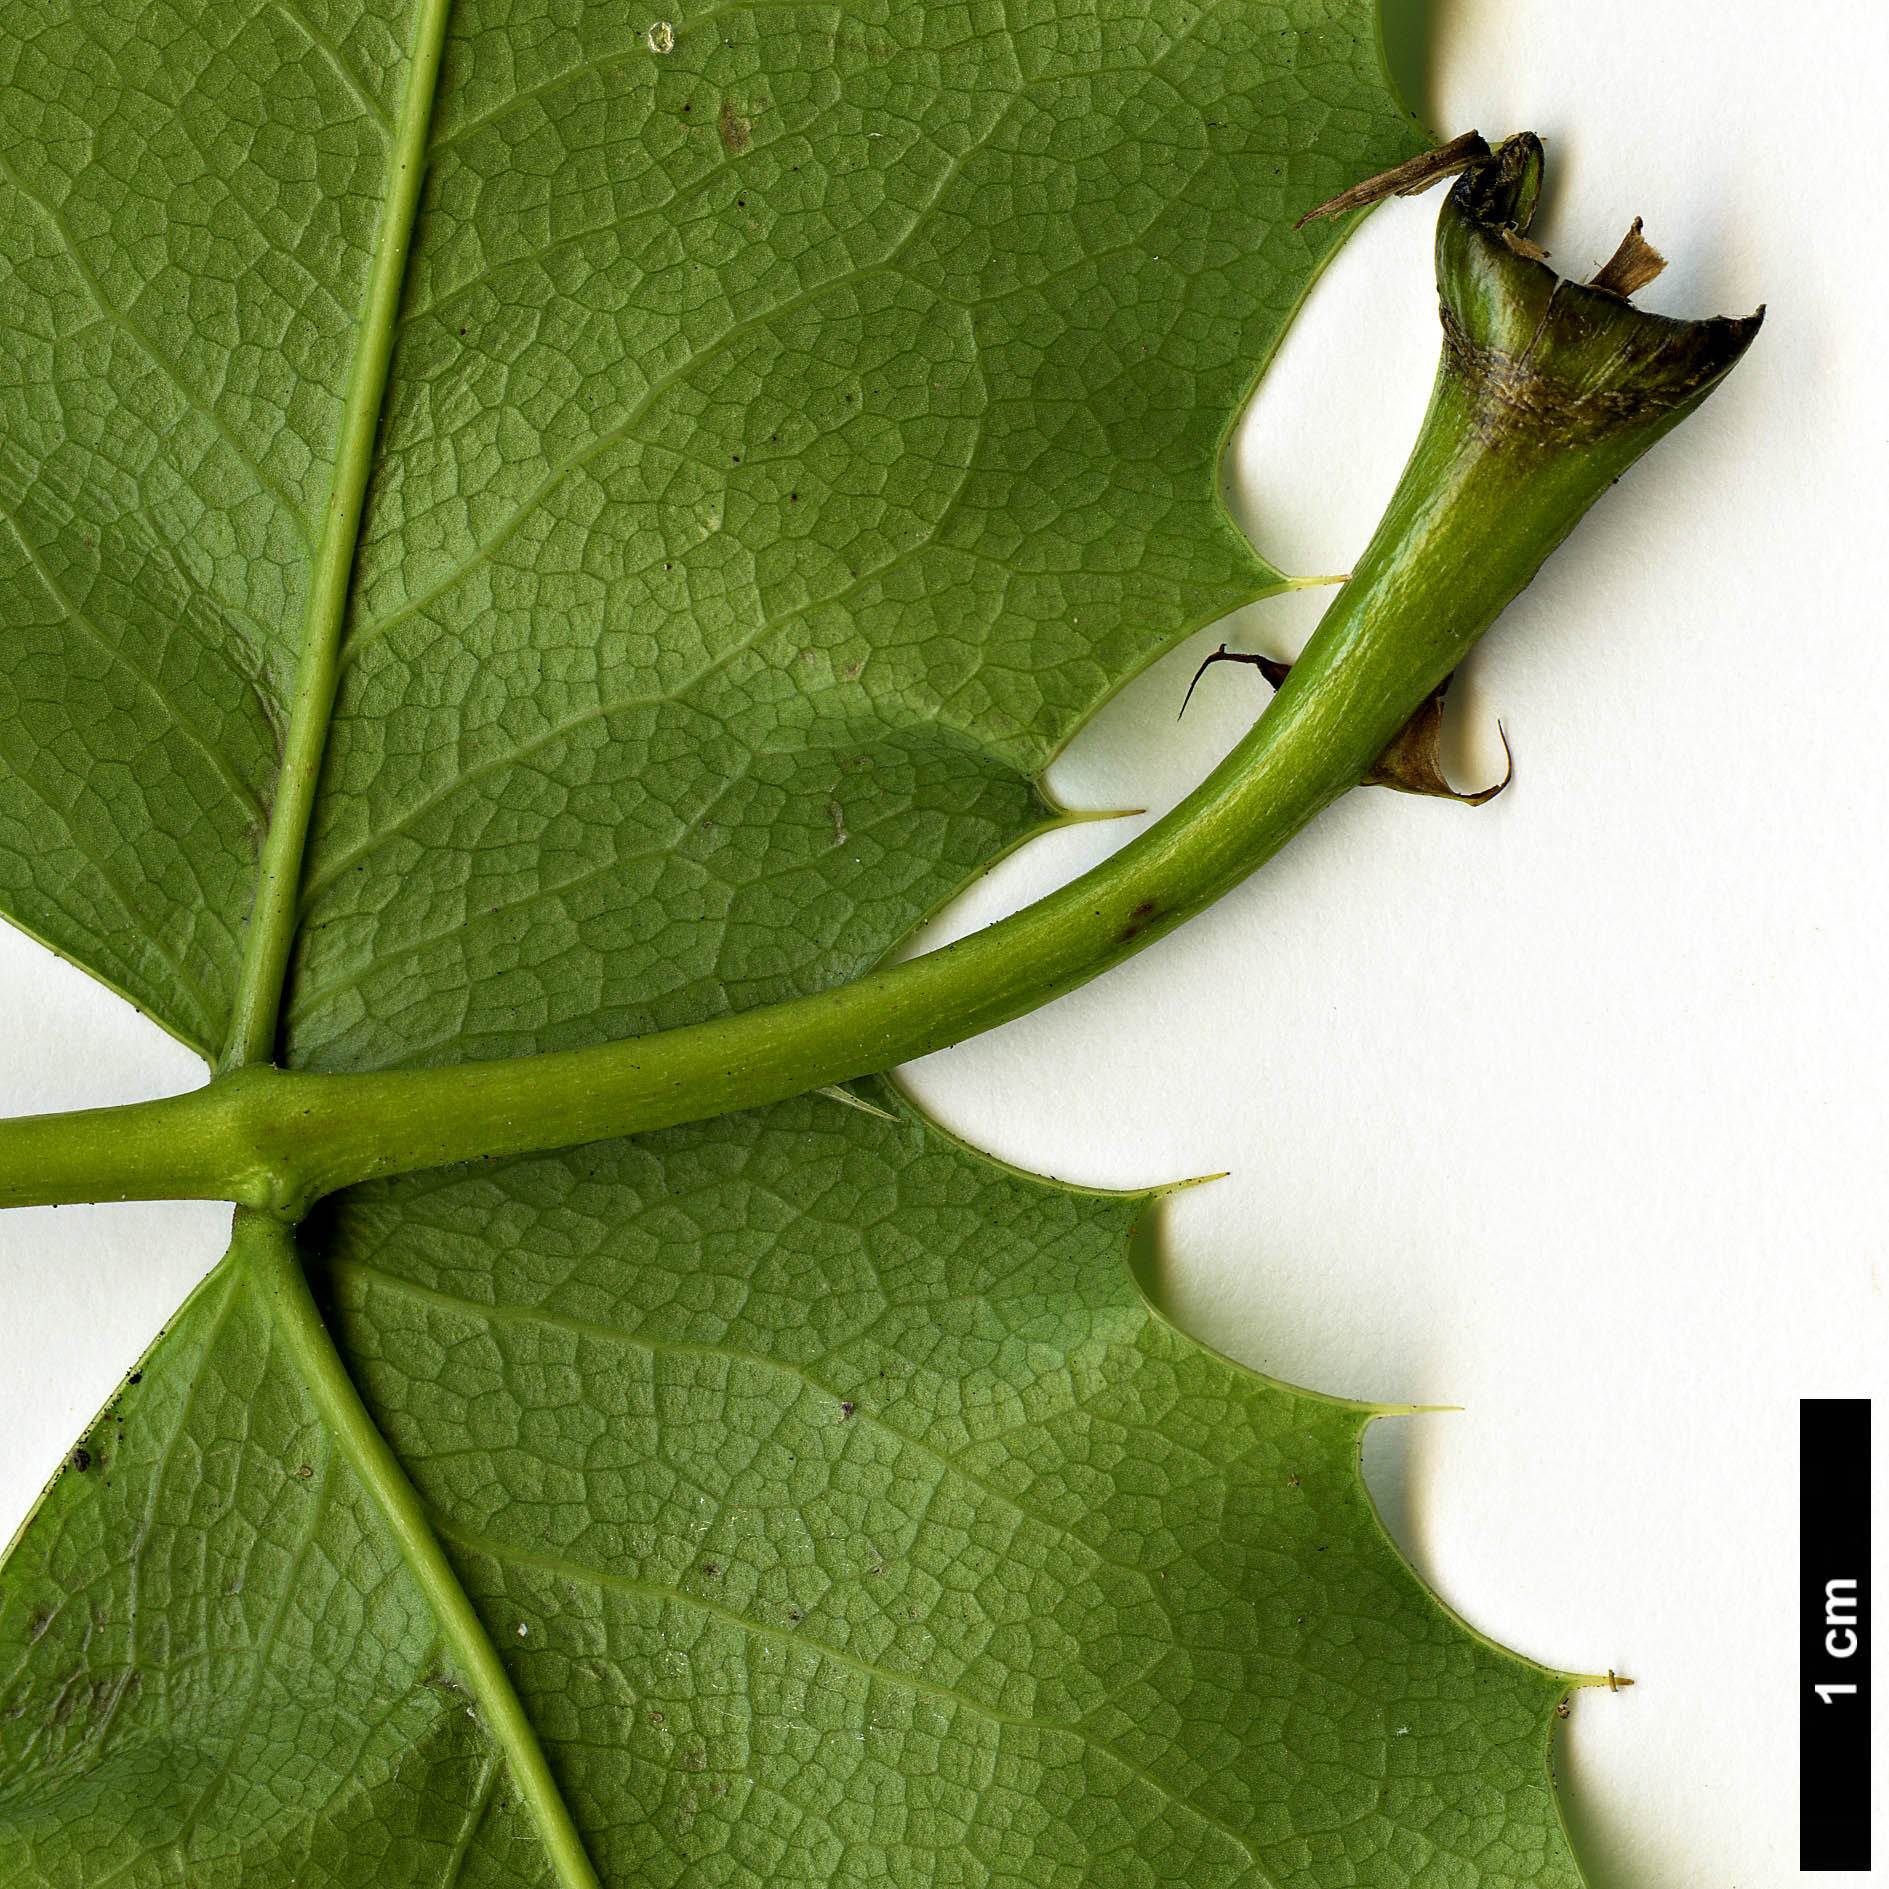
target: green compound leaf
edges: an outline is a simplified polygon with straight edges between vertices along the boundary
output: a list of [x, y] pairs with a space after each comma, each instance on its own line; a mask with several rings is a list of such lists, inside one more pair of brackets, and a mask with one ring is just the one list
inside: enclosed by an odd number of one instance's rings
[[[1181, 635], [1283, 582], [1228, 524], [1214, 485], [1227, 427], [1334, 237], [1292, 215], [1418, 147], [1382, 78], [1363, 0], [723, 6], [692, 18], [552, 0], [236, 0], [214, 7], [0, 4], [0, 905], [213, 1060], [253, 1053], [256, 1022], [301, 1067], [368, 1068], [595, 1042], [827, 985], [872, 962], [981, 864], [1052, 816], [1032, 778], [1095, 706]], [[232, 1884], [819, 1883], [1574, 1885], [1543, 1764], [1564, 1679], [1482, 1644], [1425, 1595], [1382, 1538], [1355, 1470], [1365, 1412], [1257, 1380], [1153, 1319], [1122, 1263], [1138, 1204], [1010, 1175], [922, 1126], [813, 1098], [716, 1125], [342, 1195], [301, 1233], [319, 1310], [283, 1228], [256, 1219], [78, 1448], [0, 1569], [0, 1883]]]
[[[979, 1883], [1575, 1886], [1543, 1759], [1565, 1679], [1487, 1646], [1441, 1610], [1382, 1537], [1356, 1471], [1367, 1409], [1284, 1388], [1211, 1354], [1149, 1314], [1130, 1281], [1123, 1244], [1149, 1201], [1080, 1194], [1005, 1171], [925, 1129], [809, 1098], [770, 1111], [567, 1155], [356, 1190], [318, 1231], [313, 1276], [349, 1366], [514, 1679], [603, 1881], [622, 1884]], [[0, 1634], [28, 1652], [0, 1699], [3, 1880], [545, 1881], [529, 1818], [468, 1707], [464, 1674], [400, 1565], [399, 1551], [297, 1388], [255, 1276], [237, 1268], [209, 1284], [88, 1441], [92, 1467], [57, 1483], [10, 1571]]]

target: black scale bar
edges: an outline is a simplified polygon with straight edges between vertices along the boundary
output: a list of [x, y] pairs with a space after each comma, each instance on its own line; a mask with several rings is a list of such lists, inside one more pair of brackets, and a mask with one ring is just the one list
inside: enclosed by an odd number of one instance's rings
[[1805, 1871], [1868, 1871], [1871, 1865], [1870, 1786], [1871, 1643], [1874, 1625], [1870, 1612], [1870, 1401], [1866, 1399], [1802, 1399], [1800, 1407], [1800, 1868]]

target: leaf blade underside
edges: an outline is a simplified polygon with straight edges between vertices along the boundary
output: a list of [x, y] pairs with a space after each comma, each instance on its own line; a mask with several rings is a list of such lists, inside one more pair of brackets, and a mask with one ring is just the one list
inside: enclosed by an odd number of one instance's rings
[[[1046, 813], [1032, 779], [1075, 726], [1162, 648], [1280, 581], [1225, 519], [1214, 482], [1230, 419], [1332, 238], [1290, 230], [1290, 211], [1410, 152], [1362, 5], [725, 6], [695, 20], [457, 0], [359, 539], [326, 527], [418, 16], [398, 4], [238, 4], [194, 23], [108, 0], [49, 27], [23, 7], [0, 34], [0, 306], [0, 903], [214, 1061], [226, 1053], [285, 742], [292, 751], [311, 577], [346, 551], [354, 571], [282, 1005], [282, 1055], [308, 1068], [375, 1067], [560, 1047], [666, 1026], [851, 976]], [[341, 1196], [305, 1236], [338, 1351], [421, 1497], [607, 1881], [882, 1877], [1050, 1879], [1574, 1883], [1540, 1762], [1560, 1678], [1482, 1646], [1426, 1599], [1379, 1534], [1355, 1472], [1359, 1412], [1256, 1381], [1150, 1319], [1120, 1250], [1133, 1209], [1004, 1173], [927, 1131], [813, 1100], [692, 1131]], [[462, 1657], [239, 1241], [49, 1490], [0, 1576], [0, 1880], [548, 1882], [544, 1820]], [[836, 1304], [902, 1279], [904, 1318], [962, 1355], [912, 1365], [898, 1422], [808, 1367], [823, 1267]], [[656, 1374], [681, 1355], [742, 1378], [695, 1436], [724, 1522], [772, 1461], [781, 1520], [685, 1567], [658, 1403], [708, 1394]], [[1300, 1689], [1333, 1684], [1386, 1617], [1463, 1692], [1343, 1736], [1315, 1714], [1296, 1750], [1276, 1736]], [[1293, 1514], [1321, 1513], [1371, 1601], [1293, 1666], [1259, 1607]], [[663, 1675], [694, 1649], [763, 1689], [732, 1744]], [[805, 1515], [855, 1505], [893, 1540], [874, 1574], [824, 1568]], [[605, 1409], [642, 1440], [644, 1550], [621, 1519], [627, 1442], [564, 1504]], [[497, 1365], [478, 1395], [427, 1371], [432, 1325]], [[1180, 1669], [1243, 1663], [1242, 1684], [1162, 1687], [1122, 1651], [1146, 1641]], [[1263, 1497], [1215, 1421], [1277, 1468], [1284, 1435], [1316, 1466]], [[921, 1623], [857, 1598], [894, 1568], [936, 1589]], [[1045, 1568], [1092, 1563], [1080, 1629], [1040, 1602]], [[882, 1693], [926, 1751], [901, 1770], [869, 1749]], [[544, 1272], [613, 1255], [572, 1311], [542, 1304]], [[898, 1506], [918, 1464], [956, 1503], [951, 1531]], [[1218, 1638], [1200, 1642], [1154, 1584], [1185, 1571]], [[797, 1566], [847, 1600], [798, 1609], [768, 1588]], [[490, 1303], [437, 1283], [470, 1237]], [[1029, 1415], [989, 1434], [943, 1407], [953, 1397]], [[775, 1458], [785, 1424], [822, 1460], [813, 1483]], [[977, 1531], [1030, 1539], [1032, 1560], [993, 1567]], [[790, 1308], [765, 1332], [702, 1293]], [[978, 1349], [1010, 1317], [1045, 1337]], [[571, 1518], [610, 1537], [572, 1560]], [[808, 1765], [850, 1739], [863, 1769]], [[857, 1370], [860, 1331], [821, 1365]]]
[[[1150, 1203], [1047, 1187], [966, 1153], [914, 1120], [888, 1122], [811, 1097], [764, 1113], [553, 1157], [357, 1190], [337, 1203], [310, 1263], [331, 1327], [516, 1683], [605, 1882], [1002, 1881], [1574, 1885], [1542, 1756], [1564, 1679], [1479, 1642], [1441, 1609], [1381, 1536], [1355, 1468], [1366, 1410], [1279, 1387], [1205, 1351], [1148, 1314], [1126, 1273], [1122, 1242]], [[187, 1851], [93, 1855], [138, 1880], [216, 1880], [259, 1841], [309, 1879], [432, 1880], [472, 1815], [516, 1853], [483, 1880], [533, 1881], [507, 1781], [488, 1775], [460, 1676], [351, 1485], [314, 1453], [319, 1425], [202, 1450], [206, 1476], [165, 1417], [190, 1380], [153, 1362], [92, 1433], [93, 1465], [56, 1483], [28, 1542], [56, 1559], [12, 1564], [0, 1637], [33, 1623], [33, 1686], [13, 1679], [0, 1706], [6, 1877], [65, 1879], [32, 1834], [101, 1827], [71, 1812], [149, 1760], [158, 1723], [172, 1779], [294, 1776], [307, 1793], [255, 1828], [250, 1793], [191, 1805]], [[72, 1577], [99, 1509], [122, 1502], [188, 1540], [172, 1509], [210, 1515], [207, 1592], [318, 1636], [340, 1590], [366, 1622], [337, 1631], [358, 1660], [284, 1711], [230, 1713], [200, 1684], [203, 1737], [133, 1672], [141, 1596]], [[239, 1432], [259, 1390], [295, 1397], [243, 1330], [193, 1392]], [[325, 1774], [311, 1725], [402, 1728], [414, 1757]], [[307, 1582], [233, 1582], [251, 1527], [282, 1557], [320, 1552]], [[241, 1273], [164, 1340], [204, 1353]], [[343, 1550], [307, 1530], [314, 1496], [348, 1519]], [[397, 1636], [355, 1595], [385, 1593], [404, 1607]], [[238, 1693], [295, 1695], [300, 1662]]]
[[[287, 1013], [290, 1061], [352, 1067], [580, 1041], [770, 997], [872, 961], [990, 854], [1042, 820], [1027, 780], [1096, 703], [1174, 639], [1277, 581], [1225, 520], [1212, 491], [1219, 439], [1330, 238], [1290, 231], [1287, 202], [1411, 144], [1376, 72], [1362, 9], [1167, 8], [1133, 20], [1024, 11], [1013, 28], [953, 8], [726, 8], [660, 53], [614, 8], [529, 36], [462, 0], [454, 13], [348, 628]], [[57, 27], [19, 18], [4, 202], [14, 230], [0, 498], [17, 516], [7, 619], [52, 638], [39, 661], [14, 661], [7, 908], [215, 1059], [223, 1052], [255, 857], [294, 700], [301, 625], [375, 242], [409, 26], [400, 9], [238, 7], [170, 38], [119, 23], [110, 0]], [[906, 879], [883, 835], [915, 822]]]

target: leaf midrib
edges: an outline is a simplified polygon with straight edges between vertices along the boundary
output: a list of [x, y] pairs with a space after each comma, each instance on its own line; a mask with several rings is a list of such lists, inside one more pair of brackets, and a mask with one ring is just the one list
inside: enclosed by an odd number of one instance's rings
[[314, 1301], [292, 1231], [281, 1221], [240, 1210], [227, 1263], [242, 1266], [318, 1415], [361, 1487], [382, 1514], [392, 1540], [461, 1671], [493, 1750], [501, 1756], [518, 1800], [530, 1817], [559, 1889], [602, 1889], [573, 1817], [501, 1656], [441, 1545], [426, 1508], [388, 1441], [366, 1409]]
[[[418, 210], [451, 0], [417, 0], [405, 87], [388, 152], [388, 173], [338, 431], [331, 480], [311, 564], [277, 792], [262, 846], [234, 1011], [222, 1058], [224, 1068], [276, 1061], [288, 962], [299, 920], [306, 850], [339, 682], [338, 662]], [[377, 1508], [473, 1693], [484, 1728], [533, 1824], [560, 1889], [601, 1889], [573, 1819], [502, 1659], [435, 1537], [404, 1468], [362, 1403], [309, 1289], [292, 1230], [282, 1222], [239, 1212], [230, 1256], [269, 1305], [270, 1317], [326, 1429]]]
[[235, 1005], [222, 1060], [224, 1068], [275, 1061], [288, 962], [297, 924], [304, 859], [338, 685], [338, 662], [364, 508], [390, 372], [408, 256], [427, 164], [427, 149], [451, 0], [418, 0], [406, 84], [388, 156], [388, 191], [379, 219], [336, 445], [333, 472], [310, 572], [298, 647], [298, 664], [274, 806], [263, 843]]

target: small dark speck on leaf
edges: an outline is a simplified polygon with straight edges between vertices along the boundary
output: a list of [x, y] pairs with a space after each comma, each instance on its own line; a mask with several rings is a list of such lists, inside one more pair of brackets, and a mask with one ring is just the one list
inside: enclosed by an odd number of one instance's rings
[[92, 1454], [85, 1446], [81, 1445], [74, 1448], [69, 1459], [75, 1471], [84, 1472], [91, 1468], [93, 1460]]
[[127, 1382], [134, 1385], [141, 1382], [142, 1375], [142, 1371], [135, 1371], [130, 1374]]
[[845, 1421], [853, 1415], [856, 1407], [854, 1403], [850, 1401], [842, 1400], [840, 1404], [841, 1420]]
[[800, 1610], [794, 1609], [788, 1609], [788, 1615], [790, 1620], [797, 1624], [801, 1622], [804, 1617]]
[[704, 1560], [701, 1564], [701, 1571], [706, 1575], [712, 1577], [718, 1577], [721, 1571], [717, 1563], [711, 1560]]

